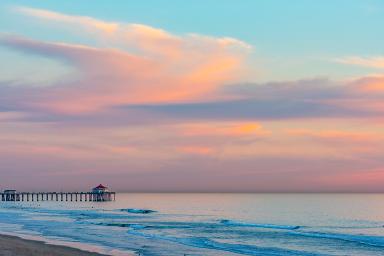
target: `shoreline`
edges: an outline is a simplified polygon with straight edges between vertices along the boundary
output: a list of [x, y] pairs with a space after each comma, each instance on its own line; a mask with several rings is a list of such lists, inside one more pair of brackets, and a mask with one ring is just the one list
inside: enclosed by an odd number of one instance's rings
[[[43, 256], [41, 255], [48, 256], [109, 256], [114, 254], [110, 254], [95, 252], [84, 250], [66, 245], [51, 244], [44, 241], [29, 239], [12, 235], [4, 234], [0, 234], [0, 256]], [[129, 255], [136, 255], [134, 254], [126, 254]]]

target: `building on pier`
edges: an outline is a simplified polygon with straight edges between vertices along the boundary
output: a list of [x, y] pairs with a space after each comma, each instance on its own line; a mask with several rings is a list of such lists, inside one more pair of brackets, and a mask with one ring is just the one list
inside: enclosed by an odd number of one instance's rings
[[94, 193], [102, 193], [109, 192], [109, 191], [108, 187], [105, 186], [101, 184], [97, 185], [99, 186], [93, 188], [92, 191]]
[[108, 187], [105, 186], [101, 184], [97, 185], [99, 186], [93, 188], [92, 190], [92, 194], [95, 196], [94, 201], [111, 201], [112, 199], [112, 195], [109, 191]]
[[18, 198], [18, 194], [17, 196], [16, 190], [10, 189], [4, 190], [4, 193], [2, 195], [2, 200], [5, 201], [16, 201]]

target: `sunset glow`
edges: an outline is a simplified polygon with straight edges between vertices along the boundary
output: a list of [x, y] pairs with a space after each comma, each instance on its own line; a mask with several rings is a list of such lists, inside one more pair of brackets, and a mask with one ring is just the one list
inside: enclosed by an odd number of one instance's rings
[[[346, 24], [332, 23], [340, 16], [332, 12], [323, 25], [326, 12], [319, 0], [319, 13], [315, 12], [306, 25], [297, 17], [308, 17], [299, 7], [288, 7], [295, 15], [285, 20], [264, 17], [263, 10], [271, 7], [258, 1], [227, 2], [224, 9], [217, 13], [218, 6], [207, 5], [200, 17], [179, 6], [154, 1], [152, 9], [169, 10], [166, 14], [150, 12], [139, 16], [135, 10], [148, 8], [143, 4], [122, 3], [103, 9], [104, 4], [92, 6], [85, 1], [75, 10], [64, 3], [29, 1], [5, 1], [0, 4], [0, 163], [2, 170], [0, 180], [27, 190], [32, 179], [48, 190], [64, 183], [74, 189], [104, 181], [119, 190], [150, 191], [278, 191], [382, 191], [384, 187], [384, 58], [382, 50], [383, 35], [376, 35], [384, 23], [383, 2], [370, 11], [357, 4], [344, 16]], [[244, 18], [234, 21], [229, 18], [232, 10], [244, 13]], [[344, 31], [344, 37], [326, 31], [334, 25], [339, 27], [331, 31]], [[356, 24], [356, 17], [373, 31], [366, 31]], [[273, 16], [277, 17], [282, 10], [278, 9]], [[204, 23], [209, 16], [213, 23]]]

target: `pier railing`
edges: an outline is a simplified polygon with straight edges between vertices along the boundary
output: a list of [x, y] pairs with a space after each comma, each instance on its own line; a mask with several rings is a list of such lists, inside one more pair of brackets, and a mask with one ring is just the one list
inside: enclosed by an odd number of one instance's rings
[[116, 192], [101, 192], [103, 193], [95, 192], [17, 192], [15, 193], [0, 193], [1, 201], [76, 201], [90, 201], [94, 202], [111, 201], [115, 201], [116, 196]]

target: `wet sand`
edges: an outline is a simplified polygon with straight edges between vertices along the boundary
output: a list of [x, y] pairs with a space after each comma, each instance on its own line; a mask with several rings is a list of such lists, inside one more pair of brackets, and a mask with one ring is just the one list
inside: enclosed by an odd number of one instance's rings
[[28, 240], [12, 236], [4, 235], [0, 235], [0, 256], [102, 256], [103, 254], [88, 252], [73, 248], [64, 246], [46, 244], [46, 243], [38, 241]]

